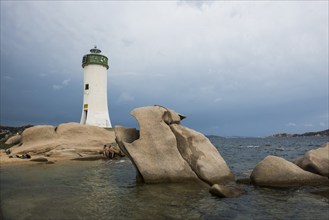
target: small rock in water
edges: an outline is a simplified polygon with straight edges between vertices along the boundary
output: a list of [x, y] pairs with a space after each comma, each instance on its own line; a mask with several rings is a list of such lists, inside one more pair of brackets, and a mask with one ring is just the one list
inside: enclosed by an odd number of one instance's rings
[[39, 158], [32, 159], [29, 161], [38, 162], [48, 162], [48, 159], [47, 159], [43, 157], [39, 157]]
[[107, 159], [102, 155], [89, 155], [91, 156], [86, 156], [74, 158], [72, 160], [86, 161], [90, 161], [102, 159]]
[[215, 195], [222, 198], [231, 197], [237, 197], [246, 192], [245, 190], [238, 188], [230, 186], [226, 186], [217, 184], [214, 184], [209, 190], [209, 192], [213, 195]]

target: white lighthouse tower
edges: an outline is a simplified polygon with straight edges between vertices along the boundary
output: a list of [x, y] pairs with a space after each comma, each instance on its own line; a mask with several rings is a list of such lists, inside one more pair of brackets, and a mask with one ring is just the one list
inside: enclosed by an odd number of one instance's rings
[[90, 50], [91, 53], [84, 56], [83, 55], [82, 66], [84, 70], [84, 94], [83, 101], [82, 114], [80, 124], [85, 124], [108, 128], [112, 127], [110, 120], [108, 109], [107, 94], [107, 69], [109, 68], [108, 63], [108, 58], [105, 56], [100, 54], [102, 50], [99, 50], [96, 46]]

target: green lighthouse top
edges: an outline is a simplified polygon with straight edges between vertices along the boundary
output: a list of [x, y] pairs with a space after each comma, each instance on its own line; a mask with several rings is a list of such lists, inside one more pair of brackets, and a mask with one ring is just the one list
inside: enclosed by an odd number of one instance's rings
[[108, 58], [105, 56], [100, 54], [101, 52], [102, 51], [95, 46], [94, 48], [89, 51], [92, 53], [83, 56], [82, 62], [82, 66], [83, 68], [87, 65], [92, 64], [96, 64], [101, 65], [107, 68], [107, 69], [109, 68], [108, 63]]

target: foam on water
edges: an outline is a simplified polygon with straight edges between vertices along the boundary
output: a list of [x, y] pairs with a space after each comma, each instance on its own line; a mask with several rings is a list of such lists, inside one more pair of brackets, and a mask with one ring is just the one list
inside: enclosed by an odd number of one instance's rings
[[248, 148], [259, 148], [261, 146], [255, 146], [249, 145], [251, 146], [245, 146]]

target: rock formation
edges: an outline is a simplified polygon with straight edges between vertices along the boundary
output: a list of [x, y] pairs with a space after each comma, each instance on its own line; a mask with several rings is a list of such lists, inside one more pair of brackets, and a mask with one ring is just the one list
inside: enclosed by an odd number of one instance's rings
[[318, 148], [313, 150], [308, 151], [305, 155], [295, 160], [294, 163], [298, 166], [304, 170], [323, 176], [329, 177], [329, 142]]
[[36, 155], [41, 155], [49, 157], [58, 157], [73, 158], [99, 154], [103, 149], [104, 144], [115, 142], [115, 136], [113, 131], [109, 131], [103, 128], [75, 123], [67, 123], [57, 126], [59, 127], [49, 126], [36, 126], [26, 129], [22, 134], [22, 138], [21, 143], [10, 148], [11, 155], [29, 153], [31, 156]]
[[287, 187], [309, 185], [329, 185], [329, 180], [325, 177], [305, 171], [293, 163], [286, 160], [282, 158], [274, 156], [268, 156], [256, 165], [252, 172], [250, 177], [251, 179], [251, 183], [258, 186], [279, 187]]
[[[197, 181], [198, 179], [195, 173], [191, 169], [187, 162], [181, 157], [176, 145], [177, 144], [176, 139], [169, 126], [164, 122], [164, 116], [168, 114], [165, 108], [158, 107], [144, 107], [133, 110], [131, 114], [136, 118], [140, 126], [140, 138], [131, 143], [123, 142], [124, 147], [123, 151], [128, 153], [128, 155], [136, 166], [144, 181], [149, 183], [160, 182], [191, 181]], [[118, 137], [118, 139], [122, 139], [122, 137]]]
[[163, 182], [200, 181], [200, 179], [210, 185], [221, 182], [232, 181], [234, 177], [227, 165], [216, 149], [205, 136], [183, 126], [179, 125], [181, 119], [186, 117], [172, 110], [159, 106], [149, 106], [135, 109], [131, 113], [137, 120], [140, 126], [139, 134], [135, 129], [131, 129], [120, 127], [115, 127], [116, 138], [119, 145], [123, 152], [131, 159], [143, 181], [148, 183]]
[[21, 135], [19, 134], [17, 134], [9, 138], [8, 139], [5, 143], [5, 144], [10, 145], [15, 145], [20, 143], [21, 141]]
[[188, 163], [192, 169], [197, 175], [200, 179], [211, 185], [215, 183], [221, 183], [229, 181], [233, 179], [233, 175], [228, 167], [226, 163], [217, 150], [207, 138], [202, 134], [186, 127], [176, 124], [171, 124], [170, 127], [172, 131], [176, 137], [178, 150], [182, 156]]
[[244, 193], [246, 193], [246, 191], [242, 189], [231, 186], [227, 186], [216, 184], [214, 184], [209, 190], [210, 193], [214, 195], [222, 198], [231, 197], [237, 197]]

